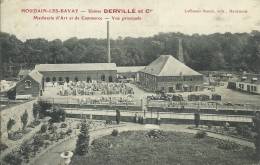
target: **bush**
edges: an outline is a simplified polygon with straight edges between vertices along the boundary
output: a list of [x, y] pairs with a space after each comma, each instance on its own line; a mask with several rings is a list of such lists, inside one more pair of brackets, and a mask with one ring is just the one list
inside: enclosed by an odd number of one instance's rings
[[31, 128], [35, 128], [35, 127], [31, 122], [27, 127]]
[[78, 138], [76, 144], [75, 154], [80, 155], [86, 155], [84, 154], [88, 153], [89, 149], [89, 143], [90, 139], [89, 132], [89, 124], [85, 121], [87, 120], [83, 120], [81, 123], [80, 135], [79, 133]]
[[7, 131], [10, 131], [12, 128], [14, 124], [15, 126], [16, 121], [15, 120], [10, 118], [8, 122], [7, 123]]
[[41, 122], [38, 120], [36, 120], [31, 123], [35, 126], [38, 126]]
[[42, 136], [44, 140], [49, 140], [50, 139], [50, 135], [49, 134], [46, 134], [42, 135]]
[[236, 127], [236, 130], [238, 134], [239, 135], [243, 136], [243, 137], [251, 139], [253, 136], [251, 130], [249, 126], [244, 124], [242, 125], [243, 124], [239, 125]]
[[118, 110], [116, 110], [116, 123], [119, 124], [120, 124], [120, 118], [121, 114], [120, 116], [120, 111]]
[[47, 125], [45, 124], [44, 123], [41, 127], [40, 131], [42, 132], [40, 133], [45, 133], [47, 130]]
[[22, 164], [22, 160], [18, 154], [13, 152], [9, 153], [2, 159], [5, 161], [5, 162], [11, 165], [21, 165]]
[[238, 150], [240, 147], [238, 144], [227, 140], [228, 141], [221, 140], [223, 141], [219, 141], [218, 146], [218, 148], [226, 150]]
[[113, 129], [112, 133], [110, 134], [113, 136], [118, 136], [119, 132], [117, 129]]
[[53, 108], [53, 109], [49, 114], [52, 120], [50, 121], [55, 122], [64, 122], [66, 117], [66, 113], [63, 108], [62, 110], [61, 108], [57, 106]]
[[29, 159], [29, 154], [31, 151], [31, 147], [28, 142], [29, 141], [25, 141], [21, 144], [20, 149], [21, 156], [22, 155], [26, 158], [24, 159]]
[[50, 125], [48, 129], [52, 135], [57, 129], [57, 127], [52, 125]]
[[39, 135], [35, 135], [33, 138], [33, 143], [34, 147], [38, 148], [43, 146], [44, 142], [44, 137], [38, 134]]
[[24, 130], [28, 122], [28, 113], [26, 110], [20, 118], [22, 123], [22, 129]]
[[66, 123], [62, 123], [60, 127], [61, 128], [66, 128], [67, 126], [67, 124]]
[[70, 127], [66, 132], [67, 135], [70, 135], [72, 133], [72, 129]]
[[154, 130], [150, 130], [146, 135], [147, 137], [152, 138], [158, 139], [161, 138], [166, 138], [167, 134], [164, 132], [160, 130], [152, 129]]
[[26, 129], [22, 130], [23, 135], [24, 134], [28, 134], [27, 133], [31, 132], [31, 129]]
[[66, 134], [67, 136], [66, 132], [62, 131], [59, 133], [59, 139], [61, 139], [65, 138]]
[[23, 133], [19, 131], [15, 132], [8, 133], [8, 139], [16, 141], [22, 138], [23, 137]]
[[206, 137], [207, 135], [208, 134], [204, 131], [199, 131], [195, 134], [195, 138], [201, 139]]
[[96, 139], [94, 140], [93, 140], [91, 144], [93, 149], [98, 151], [102, 151], [102, 152], [110, 148], [112, 145], [110, 141], [105, 139]]
[[8, 148], [9, 147], [5, 144], [1, 142], [0, 143], [0, 150], [1, 152]]
[[52, 107], [51, 103], [43, 101], [40, 101], [38, 102], [39, 106], [39, 113], [38, 111], [39, 115], [39, 118], [42, 118], [48, 115], [47, 109], [48, 110]]
[[33, 106], [33, 112], [34, 120], [36, 121], [39, 113], [40, 107], [39, 105], [34, 103]]

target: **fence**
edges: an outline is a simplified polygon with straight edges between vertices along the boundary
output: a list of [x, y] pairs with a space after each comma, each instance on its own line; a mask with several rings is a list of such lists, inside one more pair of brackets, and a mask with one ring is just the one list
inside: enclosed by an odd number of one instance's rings
[[[136, 117], [140, 116], [145, 117], [148, 123], [156, 123], [157, 119], [160, 118], [161, 122], [164, 123], [193, 123], [194, 119], [194, 113], [179, 113], [169, 112], [149, 111], [121, 111], [121, 115], [120, 119], [123, 121], [128, 122], [134, 122]], [[206, 123], [223, 124], [223, 122], [238, 123], [251, 123], [252, 121], [253, 116], [239, 115], [232, 115], [212, 114], [200, 114], [200, 119], [204, 124]], [[75, 109], [66, 109], [66, 110], [68, 117], [76, 118], [80, 118], [83, 116], [92, 116], [93, 119], [102, 120], [115, 120], [115, 114], [116, 114], [115, 110], [101, 110], [97, 111], [97, 110]]]

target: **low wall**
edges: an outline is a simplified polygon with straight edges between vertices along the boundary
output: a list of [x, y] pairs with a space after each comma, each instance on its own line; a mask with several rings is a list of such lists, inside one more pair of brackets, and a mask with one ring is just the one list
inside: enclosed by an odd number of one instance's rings
[[[217, 109], [219, 110], [211, 109], [201, 108], [199, 111], [201, 112], [199, 113], [212, 114], [217, 114], [234, 115], [249, 115], [253, 116], [255, 115], [257, 111], [241, 110], [227, 110]], [[146, 108], [148, 111], [159, 112], [166, 112], [183, 113], [194, 113], [198, 111], [199, 110], [197, 109], [189, 108], [183, 107], [185, 108], [175, 107], [169, 107], [163, 108], [165, 107], [158, 107], [150, 106]]]
[[14, 131], [16, 131], [22, 128], [21, 117], [26, 110], [28, 113], [28, 124], [32, 122], [34, 118], [33, 119], [33, 115], [32, 108], [33, 110], [33, 105], [36, 101], [37, 100], [33, 100], [25, 103], [23, 103], [9, 107], [10, 108], [2, 109], [0, 112], [0, 125], [1, 141], [5, 142], [4, 141], [7, 139], [8, 136], [7, 131], [7, 124], [10, 118], [15, 120], [15, 123], [11, 130]]
[[[194, 124], [194, 120], [192, 119], [181, 119], [165, 118], [161, 118], [160, 123], [163, 124]], [[97, 120], [110, 120], [115, 121], [116, 119], [116, 117], [115, 116], [103, 115], [92, 115], [92, 119]], [[201, 119], [200, 122], [201, 125], [207, 125], [209, 124], [223, 126], [223, 124], [226, 122], [222, 121], [218, 121], [206, 120]], [[67, 117], [72, 118], [82, 118], [83, 116], [90, 119], [90, 115], [89, 114], [85, 114], [82, 116], [81, 114], [67, 114]], [[134, 122], [134, 116], [121, 116], [120, 119], [120, 121], [125, 122]], [[157, 124], [157, 120], [156, 118], [152, 118], [148, 117], [144, 120], [147, 121], [144, 123], [149, 124]], [[233, 121], [229, 121], [230, 126], [234, 126], [238, 124], [251, 124], [249, 123]]]
[[74, 104], [56, 104], [63, 108], [73, 108], [90, 109], [96, 109], [100, 110], [115, 109], [125, 110], [134, 111], [142, 111], [141, 106], [129, 105], [109, 105], [95, 104], [97, 105], [93, 104], [86, 105]]

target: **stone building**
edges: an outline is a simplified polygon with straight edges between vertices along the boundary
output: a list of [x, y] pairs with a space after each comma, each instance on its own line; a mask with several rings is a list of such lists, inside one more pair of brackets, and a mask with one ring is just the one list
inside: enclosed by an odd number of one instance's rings
[[117, 68], [115, 63], [80, 63], [78, 64], [40, 64], [35, 66], [35, 70], [38, 70], [43, 76], [44, 82], [60, 82], [79, 81], [85, 81], [90, 82], [95, 81], [99, 81], [114, 82], [116, 79]]
[[16, 84], [16, 97], [18, 97], [20, 95], [32, 95], [30, 96], [35, 97], [39, 96], [43, 89], [43, 76], [38, 71], [34, 70], [32, 71]]
[[140, 84], [143, 88], [148, 90], [151, 91], [162, 91], [172, 93], [170, 92], [185, 91], [198, 91], [202, 89], [203, 85], [203, 75], [195, 71], [181, 62], [176, 59], [171, 55], [161, 55], [161, 56], [147, 66], [139, 72]]

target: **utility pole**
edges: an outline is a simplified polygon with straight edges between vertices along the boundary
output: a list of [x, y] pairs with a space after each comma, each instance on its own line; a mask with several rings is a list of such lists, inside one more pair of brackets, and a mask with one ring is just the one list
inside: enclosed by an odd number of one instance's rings
[[109, 21], [107, 21], [107, 53], [108, 59], [108, 63], [111, 63], [110, 48], [110, 41], [109, 28]]

